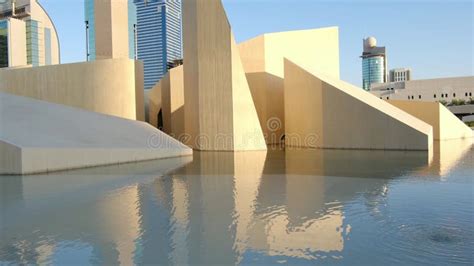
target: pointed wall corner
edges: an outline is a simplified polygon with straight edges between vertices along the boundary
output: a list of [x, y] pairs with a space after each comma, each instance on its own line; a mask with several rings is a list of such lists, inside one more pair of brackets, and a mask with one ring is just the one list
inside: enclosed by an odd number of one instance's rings
[[184, 64], [185, 131], [190, 137], [189, 145], [198, 150], [233, 151], [244, 150], [266, 150], [266, 145], [245, 75], [239, 53], [226, 16], [224, 9], [220, 0], [212, 0], [206, 1], [191, 0], [183, 2]]

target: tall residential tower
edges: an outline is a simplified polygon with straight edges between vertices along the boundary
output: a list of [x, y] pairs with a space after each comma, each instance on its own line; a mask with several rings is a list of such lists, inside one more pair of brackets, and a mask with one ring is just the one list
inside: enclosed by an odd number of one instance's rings
[[144, 85], [145, 89], [151, 89], [166, 73], [174, 64], [175, 61], [182, 59], [182, 13], [181, 0], [134, 0], [137, 8], [137, 43], [138, 59], [144, 61]]
[[125, 58], [136, 59], [136, 7], [132, 0], [85, 0], [85, 14], [87, 51], [87, 60], [90, 61], [98, 59], [121, 58]]
[[377, 40], [373, 37], [369, 37], [363, 40], [363, 53], [361, 57], [362, 59], [362, 66], [363, 82], [362, 86], [364, 90], [370, 90], [370, 85], [374, 83], [383, 83], [387, 82], [387, 64], [386, 51], [385, 47], [377, 47]]
[[56, 30], [53, 23], [48, 15], [41, 5], [35, 0], [7, 0], [5, 1], [0, 1], [0, 68], [5, 67], [11, 67], [28, 65], [35, 66], [58, 64], [60, 60], [59, 42]]

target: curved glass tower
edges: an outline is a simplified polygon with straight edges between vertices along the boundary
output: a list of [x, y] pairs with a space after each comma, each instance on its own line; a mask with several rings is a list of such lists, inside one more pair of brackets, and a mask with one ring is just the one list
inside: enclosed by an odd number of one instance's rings
[[385, 47], [376, 47], [376, 40], [373, 36], [363, 40], [364, 46], [364, 50], [362, 56], [362, 75], [363, 73], [362, 82], [362, 86], [364, 90], [370, 90], [371, 84], [378, 83], [383, 83], [387, 82], [387, 64]]
[[42, 66], [60, 63], [60, 47], [56, 29], [51, 19], [47, 13], [37, 0], [0, 0], [0, 67], [11, 67], [28, 65], [35, 66]]

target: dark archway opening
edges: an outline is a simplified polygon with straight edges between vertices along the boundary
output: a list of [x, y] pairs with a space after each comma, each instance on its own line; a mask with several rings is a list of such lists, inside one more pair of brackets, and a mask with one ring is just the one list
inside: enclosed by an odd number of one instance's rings
[[163, 117], [162, 110], [161, 108], [157, 116], [157, 126], [159, 130], [163, 130]]

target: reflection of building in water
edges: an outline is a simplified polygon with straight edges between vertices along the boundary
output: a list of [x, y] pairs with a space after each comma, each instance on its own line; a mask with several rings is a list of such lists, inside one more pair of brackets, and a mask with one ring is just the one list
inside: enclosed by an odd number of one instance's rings
[[456, 140], [436, 141], [434, 143], [433, 154], [433, 158], [432, 162], [429, 166], [422, 169], [421, 172], [434, 174], [441, 177], [442, 180], [459, 162], [469, 151], [473, 149], [474, 139], [454, 139]]
[[[176, 172], [173, 178], [186, 183], [184, 187], [188, 189], [187, 193], [181, 192], [187, 195], [189, 215], [187, 242], [188, 251], [181, 254], [189, 254], [195, 264], [234, 264], [240, 261], [239, 255], [245, 250], [249, 235], [248, 230], [250, 225], [253, 221], [256, 194], [257, 194], [266, 156], [266, 151], [235, 153], [195, 153], [195, 158], [193, 163]], [[177, 217], [177, 209], [175, 205], [174, 212]], [[184, 177], [179, 177], [183, 173], [188, 174]], [[181, 235], [181, 233], [174, 232], [174, 235]]]
[[2, 241], [0, 243], [0, 263], [29, 264], [103, 264], [110, 265], [123, 264], [127, 265], [134, 264], [143, 247], [140, 237], [143, 233], [141, 192], [139, 183], [147, 184], [165, 172], [182, 166], [193, 159], [184, 157], [142, 163], [78, 170], [47, 175], [6, 177], [0, 178], [0, 188], [9, 188], [0, 194], [0, 233]]
[[[373, 218], [381, 217], [380, 211], [393, 179], [411, 173], [433, 169], [428, 163], [428, 154], [424, 152], [327, 151], [319, 150], [288, 150], [275, 152], [224, 153], [196, 152], [194, 162], [157, 179], [164, 171], [152, 163], [133, 170], [124, 166], [112, 167], [113, 171], [91, 169], [73, 172], [68, 176], [48, 175], [0, 180], [1, 231], [0, 262], [25, 263], [58, 262], [68, 254], [84, 259], [83, 263], [112, 264], [220, 264], [259, 263], [259, 255], [276, 259], [287, 256], [293, 259], [312, 259], [324, 256], [340, 256], [344, 250], [351, 232], [350, 208], [347, 203], [356, 201]], [[451, 144], [447, 150], [440, 147], [441, 153], [434, 156], [434, 163], [454, 165], [455, 158], [463, 159], [465, 151], [454, 156], [448, 151], [457, 146]], [[169, 163], [163, 168], [172, 169], [186, 162]], [[137, 172], [145, 174], [137, 176]]]
[[172, 262], [175, 264], [182, 265], [188, 264], [191, 262], [188, 259], [189, 255], [187, 249], [187, 229], [189, 225], [189, 218], [188, 210], [189, 200], [186, 185], [186, 183], [181, 180], [177, 178], [172, 178], [172, 192], [173, 210], [170, 217], [171, 221], [172, 227], [171, 231], [174, 232], [171, 238], [173, 249], [171, 253]]
[[105, 196], [97, 202], [93, 217], [97, 217], [97, 234], [99, 234], [101, 239], [105, 239], [109, 242], [115, 243], [115, 248], [114, 252], [118, 253], [116, 258], [110, 262], [116, 261], [122, 265], [130, 265], [134, 264], [134, 253], [136, 249], [136, 241], [140, 232], [139, 200], [138, 195], [139, 191], [137, 186], [130, 186]]
[[342, 212], [338, 210], [320, 217], [308, 217], [306, 222], [299, 226], [292, 226], [289, 221], [288, 217], [284, 215], [280, 215], [269, 221], [266, 228], [267, 232], [268, 253], [273, 256], [280, 255], [308, 259], [314, 258], [311, 253], [323, 252], [342, 251], [344, 247], [344, 241], [343, 234], [346, 230], [343, 224], [344, 218]]

